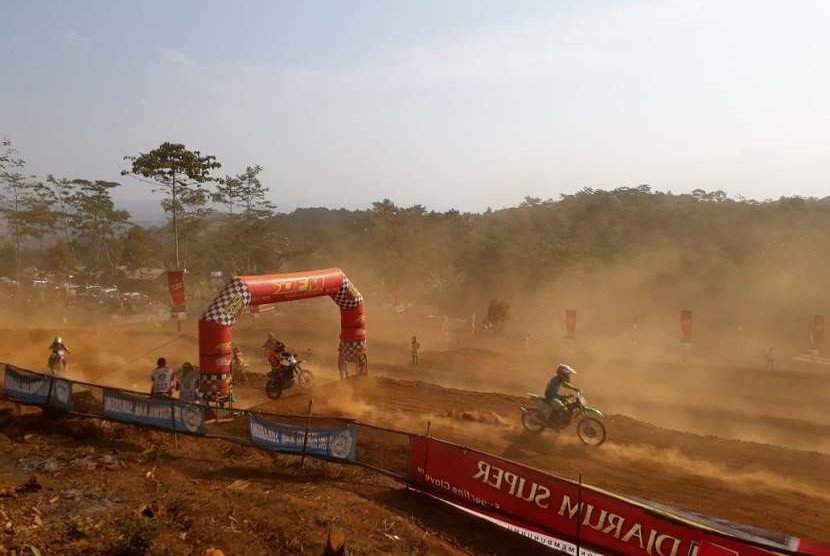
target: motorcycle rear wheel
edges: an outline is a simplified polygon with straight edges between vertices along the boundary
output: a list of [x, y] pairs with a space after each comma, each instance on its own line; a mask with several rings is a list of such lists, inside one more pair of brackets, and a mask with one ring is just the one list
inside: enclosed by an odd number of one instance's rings
[[272, 399], [277, 399], [281, 397], [282, 389], [276, 382], [269, 380], [266, 384], [265, 390], [268, 397]]
[[598, 419], [591, 417], [587, 417], [579, 421], [577, 428], [577, 435], [582, 442], [587, 445], [597, 447], [604, 443], [606, 439], [606, 430], [603, 423]]
[[524, 429], [533, 433], [540, 433], [545, 427], [538, 410], [526, 410], [528, 411], [523, 411], [521, 419]]

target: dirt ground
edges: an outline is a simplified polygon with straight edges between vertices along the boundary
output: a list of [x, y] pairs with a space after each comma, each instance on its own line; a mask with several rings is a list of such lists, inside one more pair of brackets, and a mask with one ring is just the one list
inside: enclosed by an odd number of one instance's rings
[[[240, 404], [282, 412], [303, 412], [313, 397], [315, 414], [335, 414], [420, 433], [430, 424], [432, 434], [573, 478], [581, 472], [586, 482], [617, 492], [820, 541], [830, 542], [830, 413], [830, 374], [787, 369], [768, 373], [752, 363], [723, 365], [700, 358], [657, 361], [575, 345], [516, 346], [510, 340], [470, 336], [460, 323], [444, 335], [440, 321], [422, 313], [369, 312], [371, 377], [336, 382], [335, 364], [338, 318], [328, 299], [244, 319], [233, 332], [256, 370], [260, 368], [259, 346], [270, 329], [307, 360], [319, 383], [311, 393], [295, 392], [270, 402], [258, 388], [239, 388]], [[0, 470], [10, 496], [0, 499], [1, 518], [12, 526], [1, 544], [19, 549], [29, 541], [56, 554], [110, 553], [126, 539], [150, 539], [150, 554], [201, 553], [211, 545], [231, 554], [320, 554], [330, 524], [343, 528], [353, 553], [454, 554], [466, 551], [477, 554], [535, 553], [539, 547], [406, 492], [396, 482], [359, 469], [307, 461], [305, 472], [297, 469], [298, 461], [216, 441], [181, 439], [177, 448], [169, 436], [119, 425], [64, 422], [54, 425], [34, 415], [22, 418], [4, 417]], [[180, 336], [171, 322], [115, 323], [103, 317], [57, 325], [6, 317], [0, 340], [0, 360], [42, 370], [52, 335], [62, 333], [72, 352], [71, 377], [145, 391], [155, 356], [164, 355], [175, 364], [196, 358], [195, 322], [186, 321]], [[542, 390], [555, 361], [569, 361], [579, 370], [578, 381], [589, 401], [607, 413], [609, 441], [598, 450], [581, 446], [573, 433], [525, 435], [517, 425], [524, 393]], [[419, 366], [409, 365], [409, 338], [416, 333], [423, 347]], [[14, 492], [35, 472], [43, 489]], [[148, 503], [155, 517], [138, 519], [135, 512]]]

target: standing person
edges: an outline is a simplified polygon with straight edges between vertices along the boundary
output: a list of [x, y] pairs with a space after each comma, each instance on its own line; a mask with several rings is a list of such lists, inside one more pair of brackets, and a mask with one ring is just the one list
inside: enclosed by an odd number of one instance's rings
[[247, 383], [247, 376], [248, 366], [241, 350], [238, 346], [234, 346], [232, 350], [233, 352], [233, 356], [231, 362], [231, 371], [235, 382], [243, 383]]
[[200, 376], [194, 366], [190, 362], [186, 362], [182, 366], [181, 375], [179, 379], [180, 397], [181, 400], [189, 403], [200, 403], [198, 389]]
[[416, 336], [412, 336], [411, 343], [411, 361], [413, 365], [419, 365], [419, 355], [420, 345], [418, 341]]
[[775, 370], [775, 359], [774, 350], [771, 345], [765, 352], [766, 366], [766, 370]]
[[178, 389], [178, 384], [171, 369], [167, 365], [166, 359], [163, 357], [158, 358], [156, 367], [151, 374], [151, 383], [152, 381], [151, 395], [159, 397], [171, 397], [174, 390]]

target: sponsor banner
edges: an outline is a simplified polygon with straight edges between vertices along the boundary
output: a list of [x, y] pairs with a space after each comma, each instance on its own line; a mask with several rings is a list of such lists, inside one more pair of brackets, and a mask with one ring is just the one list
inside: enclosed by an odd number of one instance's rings
[[408, 478], [411, 484], [453, 503], [513, 524], [527, 524], [526, 528], [532, 530], [537, 528], [550, 537], [573, 543], [578, 538], [587, 545], [603, 553], [630, 556], [696, 556], [703, 547], [714, 550], [712, 546], [742, 556], [768, 556], [779, 548], [772, 543], [762, 543], [769, 549], [763, 549], [738, 535], [722, 532], [653, 507], [607, 493], [596, 488], [583, 486], [506, 460], [433, 439], [413, 436], [411, 440]]
[[[450, 501], [434, 494], [419, 491], [410, 487], [410, 489], [435, 499], [471, 515], [488, 521], [511, 532], [518, 534], [544, 545], [553, 550], [567, 554], [577, 554], [577, 544], [550, 534], [537, 527], [504, 518], [493, 512], [477, 511]], [[579, 543], [579, 556], [611, 556], [585, 548], [584, 544]]]
[[171, 312], [175, 315], [179, 313], [184, 313], [186, 309], [186, 305], [184, 283], [184, 270], [167, 271], [168, 284], [171, 303]]
[[682, 310], [680, 314], [681, 342], [689, 345], [692, 341], [692, 334], [693, 314], [691, 310]]
[[566, 339], [573, 340], [575, 339], [576, 324], [577, 314], [576, 310], [568, 309], [566, 312], [565, 325], [566, 323]]
[[307, 438], [305, 428], [282, 425], [263, 420], [252, 414], [248, 414], [250, 438], [254, 445], [275, 451], [295, 453], [302, 453], [305, 444], [305, 454], [316, 455], [335, 459], [354, 460], [356, 455], [357, 435], [357, 428], [351, 424], [341, 428], [322, 428], [308, 429]]
[[6, 365], [4, 380], [5, 393], [8, 398], [28, 404], [53, 407], [68, 411], [72, 410], [72, 382], [58, 377], [36, 373]]
[[204, 433], [204, 407], [169, 398], [153, 398], [130, 394], [117, 390], [104, 388], [103, 399], [103, 413], [106, 417], [117, 421], [154, 426], [160, 428], [200, 435]]
[[825, 326], [825, 315], [814, 315], [813, 321], [813, 325], [810, 337], [810, 349], [817, 351], [821, 349], [823, 345], [823, 341]]

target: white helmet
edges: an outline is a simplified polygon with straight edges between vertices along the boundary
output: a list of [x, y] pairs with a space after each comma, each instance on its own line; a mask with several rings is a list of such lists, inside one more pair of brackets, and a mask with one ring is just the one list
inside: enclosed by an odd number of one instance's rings
[[560, 364], [556, 370], [556, 374], [560, 377], [567, 382], [570, 380], [571, 375], [577, 374], [573, 368], [568, 365], [564, 364]]

